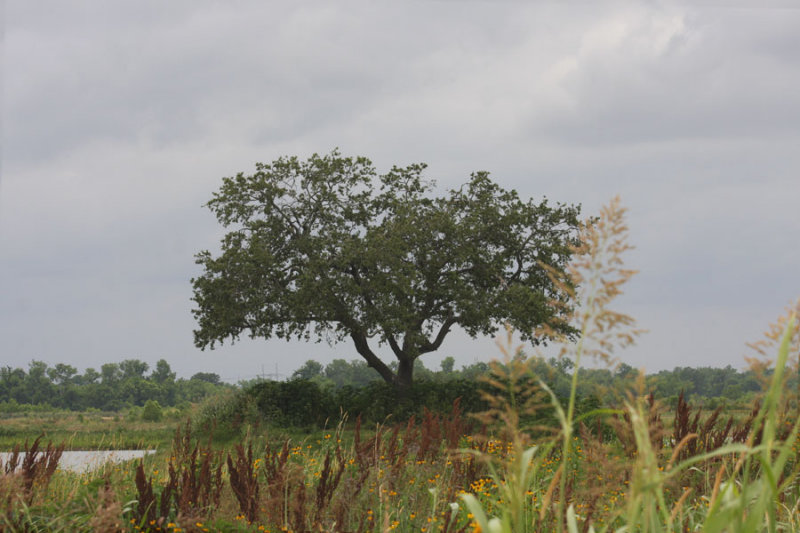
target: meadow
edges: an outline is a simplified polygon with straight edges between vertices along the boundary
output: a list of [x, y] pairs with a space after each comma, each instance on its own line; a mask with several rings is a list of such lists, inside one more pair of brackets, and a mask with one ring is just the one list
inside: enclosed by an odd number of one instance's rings
[[122, 450], [155, 449], [167, 447], [173, 438], [178, 417], [172, 417], [156, 422], [145, 421], [131, 418], [119, 413], [53, 411], [55, 412], [28, 413], [20, 416], [4, 416], [0, 425], [0, 450], [12, 450], [14, 446], [26, 441], [32, 442], [37, 438], [63, 445], [66, 450]]
[[128, 433], [147, 435], [137, 444], [160, 443], [155, 456], [78, 475], [57, 469], [62, 446], [29, 439], [28, 454], [10, 458], [0, 471], [0, 502], [3, 531], [140, 531], [499, 532], [719, 532], [800, 531], [800, 457], [796, 441], [800, 425], [796, 390], [785, 386], [790, 373], [796, 372], [800, 344], [795, 307], [776, 321], [756, 348], [766, 356], [754, 362], [764, 379], [764, 390], [746, 412], [696, 408], [682, 397], [669, 406], [650, 394], [641, 378], [607, 404], [588, 411], [578, 409], [579, 368], [587, 359], [614, 364], [612, 353], [632, 343], [639, 332], [633, 319], [610, 308], [632, 272], [622, 268], [621, 254], [628, 248], [622, 208], [614, 201], [585, 229], [565, 286], [577, 287], [571, 321], [580, 333], [577, 342], [563, 341], [561, 356], [575, 363], [568, 397], [557, 397], [534, 371], [534, 360], [512, 343], [512, 331], [501, 345], [502, 358], [491, 365], [485, 397], [488, 409], [476, 415], [464, 415], [457, 401], [446, 415], [427, 411], [402, 423], [363, 424], [344, 415], [325, 430], [303, 434], [262, 426], [243, 426], [240, 436], [213, 439], [214, 428], [202, 425], [200, 417], [146, 424], [137, 421], [74, 419], [65, 426], [91, 428], [85, 435], [115, 434], [128, 445]]

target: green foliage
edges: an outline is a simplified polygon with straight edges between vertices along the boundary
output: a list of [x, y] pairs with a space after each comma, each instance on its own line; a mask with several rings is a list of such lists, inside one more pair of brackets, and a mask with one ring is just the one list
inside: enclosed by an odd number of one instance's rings
[[21, 368], [0, 367], [0, 412], [26, 412], [38, 408], [47, 410], [64, 409], [80, 411], [91, 409], [106, 411], [118, 411], [136, 406], [141, 407], [149, 400], [154, 400], [166, 408], [184, 402], [198, 402], [228, 385], [221, 383], [218, 374], [198, 373], [189, 380], [178, 379], [165, 360], [159, 360], [153, 372], [147, 375], [148, 364], [140, 360], [130, 359], [119, 363], [102, 364], [101, 373], [89, 367], [82, 375], [72, 366], [59, 363], [52, 367], [41, 361], [32, 361], [27, 372]]
[[382, 423], [387, 420], [398, 421], [408, 420], [411, 416], [422, 417], [425, 411], [443, 414], [451, 412], [454, 402], [458, 399], [463, 412], [474, 413], [484, 410], [487, 406], [481, 397], [481, 385], [473, 380], [454, 379], [442, 382], [420, 381], [405, 389], [399, 390], [394, 386], [381, 381], [374, 381], [363, 387], [344, 386], [338, 388], [326, 387], [313, 380], [294, 379], [285, 382], [261, 381], [249, 387], [242, 394], [252, 399], [258, 410], [261, 420], [273, 427], [288, 428], [321, 428], [340, 418], [345, 412], [351, 420], [359, 417], [366, 423]]
[[162, 359], [156, 362], [156, 367], [150, 375], [150, 379], [160, 385], [167, 385], [173, 383], [176, 377], [176, 373], [172, 371], [170, 366], [166, 360]]
[[709, 398], [722, 397], [732, 400], [738, 400], [744, 397], [761, 391], [761, 385], [753, 371], [738, 372], [729, 365], [724, 368], [693, 368], [679, 367], [669, 371], [663, 371], [648, 377], [648, 386], [659, 396], [665, 396], [683, 391], [685, 394]]
[[219, 375], [215, 373], [199, 372], [191, 375], [190, 381], [201, 381], [209, 383], [213, 385], [217, 385], [221, 383]]
[[266, 422], [275, 427], [323, 427], [330, 417], [339, 415], [333, 411], [334, 403], [330, 395], [311, 380], [294, 379], [285, 382], [265, 381], [256, 384], [247, 391], [247, 395], [252, 396], [261, 414]]
[[259, 425], [263, 421], [252, 395], [246, 394], [239, 390], [229, 389], [224, 389], [203, 401], [194, 418], [194, 426], [206, 433], [221, 441], [227, 441], [241, 436], [246, 432], [247, 428]]
[[157, 422], [161, 420], [163, 416], [163, 412], [161, 407], [156, 400], [148, 400], [144, 405], [141, 415], [141, 419], [145, 421], [153, 422]]
[[[393, 169], [380, 176], [367, 158], [345, 158], [336, 151], [324, 156], [314, 155], [305, 162], [293, 157], [257, 165], [255, 174], [229, 177], [207, 205], [228, 230], [218, 257], [205, 250], [196, 256], [204, 274], [193, 280], [197, 346], [205, 348], [246, 333], [253, 337], [309, 339], [312, 335], [331, 341], [353, 340], [357, 352], [385, 381], [410, 386], [417, 357], [438, 349], [455, 324], [472, 336], [494, 334], [499, 323], [508, 322], [535, 343], [545, 339], [535, 330], [546, 322], [558, 334], [573, 331], [557, 319], [563, 309], [547, 305], [552, 298], [567, 303], [566, 293], [547, 276], [547, 269], [561, 270], [568, 259], [578, 225], [578, 207], [525, 201], [491, 181], [487, 172], [474, 173], [467, 184], [443, 197], [434, 197], [432, 184], [423, 179], [424, 163]], [[377, 356], [369, 342], [388, 345], [399, 364], [394, 370]]]
[[[77, 411], [91, 410], [120, 411], [135, 406], [141, 407], [151, 399], [166, 407], [197, 403], [227, 387], [216, 373], [196, 372], [189, 380], [177, 379], [166, 360], [159, 360], [150, 374], [146, 375], [146, 363], [137, 364], [129, 361], [126, 366], [137, 369], [126, 377], [118, 362], [102, 365], [102, 373], [88, 367], [83, 374], [73, 372], [71, 366], [58, 364], [52, 367], [40, 362], [31, 362], [32, 374], [20, 368], [0, 367], [0, 414], [16, 414], [51, 411], [61, 409]], [[738, 372], [727, 367], [722, 369], [706, 368], [679, 368], [647, 376], [647, 387], [656, 397], [674, 407], [681, 390], [708, 409], [723, 405], [746, 407], [752, 398], [759, 382], [753, 371]], [[380, 379], [363, 360], [337, 359], [325, 366], [315, 361], [308, 361], [295, 372], [294, 378], [311, 380], [322, 389], [364, 388]], [[637, 371], [625, 364], [614, 372], [604, 369], [579, 369], [578, 397], [585, 398], [596, 396], [608, 404], [619, 391], [628, 390]], [[457, 388], [463, 385], [445, 383], [452, 380], [470, 382], [488, 374], [489, 366], [481, 361], [459, 369], [451, 368], [452, 358], [445, 358], [443, 371], [433, 371], [424, 367], [422, 360], [415, 361], [415, 373], [418, 383], [435, 382], [446, 388]], [[570, 385], [569, 360], [529, 358], [533, 373], [542, 378], [560, 399], [568, 396]], [[369, 398], [365, 398], [362, 406], [333, 399], [326, 416], [337, 417], [339, 405], [348, 405], [348, 410], [356, 409], [390, 414], [392, 405], [379, 408], [370, 405]], [[796, 389], [797, 375], [792, 373], [787, 379], [787, 387]], [[354, 390], [348, 396], [354, 398], [362, 394]]]
[[316, 377], [322, 376], [324, 370], [323, 365], [318, 362], [311, 360], [307, 360], [304, 365], [297, 369], [292, 375], [292, 379], [299, 379], [310, 380]]
[[454, 368], [455, 360], [452, 356], [449, 356], [444, 358], [441, 362], [441, 371], [445, 374], [449, 374], [453, 372]]

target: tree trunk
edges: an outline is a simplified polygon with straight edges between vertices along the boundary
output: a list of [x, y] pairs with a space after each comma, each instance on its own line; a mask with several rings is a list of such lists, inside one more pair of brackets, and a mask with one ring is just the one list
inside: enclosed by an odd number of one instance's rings
[[354, 331], [349, 334], [353, 340], [358, 353], [365, 359], [368, 365], [376, 370], [387, 383], [392, 384], [400, 390], [405, 390], [411, 387], [413, 383], [413, 374], [415, 358], [402, 350], [394, 342], [393, 349], [397, 348], [395, 351], [398, 361], [398, 368], [396, 373], [392, 372], [391, 368], [380, 360], [374, 352], [369, 347], [367, 338], [363, 333]]
[[401, 389], [407, 389], [411, 387], [413, 383], [413, 379], [414, 359], [410, 357], [404, 357], [398, 359], [398, 368], [395, 380], [395, 385]]

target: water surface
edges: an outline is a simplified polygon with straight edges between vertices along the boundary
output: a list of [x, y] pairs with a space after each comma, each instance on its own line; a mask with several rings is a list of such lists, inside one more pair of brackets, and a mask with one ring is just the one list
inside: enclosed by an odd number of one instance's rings
[[[59, 461], [58, 465], [60, 469], [79, 473], [97, 469], [107, 463], [118, 463], [134, 459], [138, 459], [150, 454], [155, 453], [155, 450], [104, 450], [100, 451], [64, 451]], [[0, 462], [5, 463], [11, 454], [8, 452], [0, 452]], [[20, 454], [19, 464], [21, 464], [24, 454]]]

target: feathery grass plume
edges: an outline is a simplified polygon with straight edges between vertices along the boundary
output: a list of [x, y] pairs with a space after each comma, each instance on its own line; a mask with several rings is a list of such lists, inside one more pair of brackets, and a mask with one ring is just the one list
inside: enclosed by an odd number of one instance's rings
[[[746, 345], [757, 353], [756, 357], [745, 357], [753, 372], [766, 389], [772, 379], [769, 370], [773, 362], [771, 358], [773, 353], [780, 342], [791, 317], [800, 315], [800, 298], [794, 304], [786, 308], [784, 313], [774, 322], [770, 324], [760, 340]], [[781, 418], [789, 419], [793, 416], [800, 416], [800, 331], [796, 330], [789, 339], [788, 351], [787, 372], [783, 373], [782, 387], [784, 391]], [[791, 389], [787, 383], [793, 378], [796, 382], [796, 389]], [[795, 410], [793, 415], [789, 413], [793, 406]]]
[[[551, 304], [565, 323], [543, 325], [536, 331], [540, 337], [556, 339], [560, 346], [559, 357], [572, 359], [574, 365], [566, 411], [560, 401], [541, 379], [537, 388], [519, 388], [524, 376], [531, 376], [520, 349], [513, 352], [505, 349], [505, 373], [501, 372], [502, 366], [495, 363], [489, 385], [506, 393], [487, 400], [490, 406], [487, 415], [504, 422], [509, 431], [513, 452], [499, 470], [490, 464], [490, 471], [503, 496], [500, 517], [490, 520], [474, 495], [465, 495], [463, 499], [483, 530], [519, 532], [541, 530], [545, 527], [559, 531], [577, 526], [575, 510], [568, 503], [568, 493], [574, 481], [574, 446], [575, 424], [586, 416], [608, 412], [599, 409], [576, 418], [576, 396], [581, 360], [586, 356], [612, 365], [615, 350], [631, 345], [641, 330], [636, 329], [634, 318], [608, 308], [614, 299], [621, 294], [623, 286], [636, 272], [623, 267], [622, 255], [631, 248], [627, 241], [628, 229], [624, 220], [624, 211], [618, 197], [602, 208], [599, 218], [587, 220], [580, 230], [579, 244], [573, 248], [572, 260], [564, 273], [542, 264], [555, 285], [570, 297], [571, 301], [553, 300]], [[520, 409], [541, 408], [541, 399], [535, 391], [547, 392], [560, 426], [559, 439], [528, 447], [529, 439], [520, 426]], [[542, 499], [538, 513], [531, 513], [526, 496], [531, 491], [544, 460], [551, 452], [560, 441], [560, 463]], [[562, 333], [566, 324], [579, 333], [576, 344]], [[554, 515], [556, 524], [545, 522]], [[511, 345], [511, 334], [509, 330], [509, 349]]]
[[[566, 513], [566, 489], [570, 473], [564, 470], [569, 467], [572, 453], [572, 437], [574, 432], [576, 395], [581, 361], [585, 356], [610, 365], [614, 363], [614, 352], [633, 344], [637, 336], [644, 331], [635, 327], [635, 320], [629, 315], [612, 310], [609, 306], [622, 292], [623, 285], [635, 275], [637, 271], [623, 268], [622, 255], [633, 247], [628, 243], [628, 228], [625, 222], [625, 209], [621, 207], [619, 197], [615, 197], [608, 205], [603, 207], [597, 219], [589, 220], [582, 226], [579, 235], [580, 245], [573, 250], [573, 257], [567, 268], [567, 279], [561, 282], [558, 271], [549, 268], [551, 278], [570, 294], [576, 305], [566, 316], [571, 325], [580, 333], [576, 344], [561, 343], [559, 357], [570, 357], [574, 363], [570, 393], [566, 413], [556, 398], [551, 394], [561, 425], [562, 446], [559, 482], [559, 498], [557, 515], [558, 529], [563, 530]], [[542, 334], [552, 335], [554, 331], [546, 324], [542, 329]]]
[[[641, 397], [645, 399], [644, 405], [646, 412], [651, 444], [653, 448], [659, 451], [663, 450], [666, 431], [662, 418], [664, 411], [663, 404], [656, 400], [653, 393], [646, 394], [645, 375], [639, 372], [630, 390], [625, 391], [625, 402], [634, 403], [636, 398]], [[607, 422], [614, 431], [614, 436], [621, 446], [622, 450], [627, 458], [632, 459], [636, 457], [637, 447], [632, 421], [628, 411], [614, 412]], [[676, 424], [680, 419], [680, 408], [674, 418]], [[672, 443], [680, 442], [683, 435], [678, 438], [671, 438]], [[678, 405], [682, 405], [679, 400]]]
[[550, 305], [566, 309], [566, 313], [556, 314], [580, 332], [576, 345], [571, 343], [550, 324], [543, 324], [538, 331], [539, 336], [561, 339], [559, 356], [578, 358], [589, 357], [611, 365], [616, 362], [614, 355], [615, 351], [634, 344], [636, 337], [645, 331], [635, 328], [635, 319], [628, 315], [613, 310], [608, 307], [622, 292], [622, 288], [638, 271], [623, 268], [622, 255], [634, 247], [628, 243], [628, 228], [625, 222], [625, 208], [621, 207], [619, 197], [615, 197], [610, 203], [602, 208], [599, 217], [585, 221], [579, 233], [579, 245], [572, 248], [572, 258], [564, 273], [542, 263], [555, 284], [566, 293], [576, 305], [569, 310], [568, 303], [555, 300]]
[[[748, 343], [747, 346], [756, 351], [759, 355], [769, 358], [773, 357], [773, 351], [781, 342], [789, 324], [793, 316], [800, 316], [800, 298], [791, 306], [787, 307], [784, 314], [778, 317], [776, 321], [768, 325], [767, 329], [764, 333], [763, 338], [752, 343]], [[800, 352], [800, 329], [796, 328], [789, 340], [789, 357], [797, 357]]]

